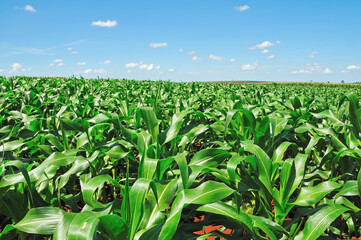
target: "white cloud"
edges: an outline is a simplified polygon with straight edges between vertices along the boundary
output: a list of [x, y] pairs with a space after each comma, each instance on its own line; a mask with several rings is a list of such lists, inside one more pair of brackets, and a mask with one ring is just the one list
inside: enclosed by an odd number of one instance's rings
[[177, 50], [180, 52], [181, 52], [185, 51], [182, 49]]
[[174, 69], [170, 68], [172, 69], [168, 69], [169, 72], [174, 72]]
[[349, 65], [349, 67], [348, 65], [346, 69], [349, 70], [353, 70], [360, 69], [360, 66], [354, 65]]
[[314, 64], [308, 63], [305, 65], [308, 66], [309, 70], [309, 71], [322, 72], [323, 72], [323, 71], [326, 67], [324, 65], [317, 63], [312, 63]]
[[144, 69], [148, 71], [150, 71], [156, 69], [158, 70], [162, 67], [159, 65], [155, 66], [154, 64], [144, 64], [141, 62], [139, 63], [129, 63], [125, 65], [125, 68], [130, 68], [139, 67], [139, 69]]
[[84, 73], [82, 74], [96, 73], [100, 74], [105, 73], [105, 70], [103, 68], [99, 69], [94, 69], [88, 68], [90, 69], [86, 69], [82, 71], [76, 72], [76, 74], [77, 74]]
[[113, 27], [117, 26], [117, 22], [116, 20], [110, 21], [111, 20], [104, 21], [100, 21], [100, 20], [98, 21], [94, 21], [90, 24], [93, 26], [106, 27]]
[[314, 58], [320, 53], [318, 52], [313, 52], [307, 57], [310, 58]]
[[197, 53], [194, 51], [190, 51], [186, 53], [189, 55], [195, 55]]
[[70, 51], [73, 49], [70, 47], [67, 49]]
[[193, 56], [192, 59], [192, 61], [198, 61], [202, 59], [197, 57], [198, 56]]
[[237, 59], [232, 59], [234, 58], [230, 59], [230, 62], [235, 62], [236, 60]]
[[236, 10], [242, 12], [247, 10], [251, 8], [247, 5], [243, 5], [245, 6], [239, 6], [235, 7]]
[[148, 65], [146, 64], [141, 64], [140, 66], [139, 64], [139, 69], [147, 69], [148, 67]]
[[52, 62], [54, 63], [50, 63], [49, 66], [50, 67], [57, 65], [59, 67], [64, 66], [63, 60], [61, 59], [56, 59]]
[[78, 54], [80, 52], [76, 51], [72, 51], [71, 54]]
[[213, 60], [220, 61], [226, 59], [224, 57], [216, 56], [212, 54], [211, 55], [210, 54], [208, 58]]
[[146, 71], [150, 71], [154, 69], [154, 64], [150, 64], [146, 69], [148, 70]]
[[12, 72], [17, 72], [22, 69], [22, 65], [18, 63], [14, 63], [10, 66], [12, 67]]
[[241, 69], [244, 70], [253, 70], [257, 68], [258, 64], [257, 62], [252, 65], [253, 64], [247, 64], [241, 65]]
[[129, 70], [127, 72], [128, 74], [132, 72], [133, 71]]
[[133, 68], [139, 66], [139, 63], [129, 63], [125, 65], [125, 68]]
[[310, 71], [308, 70], [300, 70], [296, 71], [293, 71], [292, 74], [299, 74], [306, 73], [310, 73]]
[[24, 8], [25, 11], [31, 12], [35, 13], [36, 11], [37, 10], [30, 5], [26, 5]]
[[86, 65], [86, 62], [78, 62], [77, 65], [81, 66]]
[[[142, 69], [147, 69], [145, 70], [150, 71], [154, 69], [154, 64], [148, 64], [150, 65], [146, 64], [143, 64], [139, 65], [139, 68]], [[159, 67], [160, 69], [160, 66]]]
[[282, 42], [278, 40], [277, 39], [276, 44], [280, 44]]
[[271, 55], [266, 58], [270, 59], [274, 59], [276, 57], [273, 55]]
[[269, 50], [267, 49], [264, 49], [264, 50], [260, 52], [264, 54], [266, 53], [269, 53]]
[[259, 49], [265, 49], [263, 48], [271, 47], [275, 45], [276, 44], [269, 41], [265, 41], [265, 42], [249, 47], [248, 49], [252, 50]]
[[17, 63], [13, 63], [11, 66], [12, 69], [11, 72], [16, 73], [30, 71], [31, 69], [32, 68], [25, 69], [21, 64]]
[[105, 73], [105, 71], [102, 67], [101, 69], [93, 69], [93, 73]]
[[323, 72], [323, 73], [327, 74], [332, 73], [332, 70], [328, 69], [330, 68], [325, 68]]
[[149, 46], [153, 48], [166, 47], [168, 46], [168, 43], [150, 43]]
[[99, 62], [99, 64], [111, 64], [113, 62], [109, 60], [105, 60], [107, 61]]
[[3, 72], [5, 71], [2, 69], [0, 69], [0, 73]]

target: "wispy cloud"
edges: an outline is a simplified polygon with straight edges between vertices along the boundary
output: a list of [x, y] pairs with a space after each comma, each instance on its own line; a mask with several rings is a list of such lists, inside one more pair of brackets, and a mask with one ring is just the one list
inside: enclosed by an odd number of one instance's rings
[[312, 73], [308, 70], [300, 69], [302, 70], [297, 70], [292, 72], [292, 74], [299, 74], [310, 73]]
[[31, 70], [31, 68], [25, 69], [27, 68], [25, 68], [19, 63], [14, 63], [11, 65], [11, 69], [10, 73], [17, 73], [26, 72]]
[[216, 56], [212, 54], [210, 55], [209, 55], [208, 59], [209, 57], [209, 59], [218, 61], [225, 60], [225, 58], [220, 56]]
[[22, 65], [18, 63], [13, 63], [11, 66], [12, 70], [10, 71], [14, 72], [17, 72], [22, 70]]
[[179, 48], [181, 49], [178, 49], [179, 52], [183, 52], [183, 49]]
[[257, 62], [253, 64], [247, 64], [241, 65], [241, 69], [244, 70], [253, 70], [257, 68], [258, 64]]
[[109, 28], [117, 26], [117, 21], [115, 20], [111, 20], [113, 21], [109, 20], [105, 21], [98, 20], [100, 21], [93, 21], [91, 24], [92, 26], [107, 27]]
[[[150, 65], [146, 64], [141, 64], [139, 67], [139, 69], [147, 69], [145, 70], [150, 71], [154, 69], [154, 64], [148, 64]], [[157, 66], [156, 69], [159, 69], [160, 67], [161, 66]]]
[[192, 61], [198, 61], [202, 59], [196, 56], [193, 56], [192, 59]]
[[313, 52], [307, 57], [310, 58], [314, 58], [320, 53], [318, 52]]
[[86, 62], [78, 62], [77, 65], [81, 66], [86, 65]]
[[251, 8], [247, 5], [243, 5], [245, 6], [237, 6], [234, 8], [238, 11], [242, 12], [247, 10]]
[[323, 73], [328, 74], [332, 73], [333, 71], [329, 68], [325, 68], [323, 72]]
[[150, 43], [149, 45], [151, 48], [155, 48], [166, 47], [168, 46], [168, 43], [163, 42], [165, 43]]
[[59, 67], [64, 66], [64, 63], [62, 59], [55, 59], [51, 64], [50, 62], [49, 67], [51, 67], [55, 66], [55, 65]]
[[249, 47], [248, 49], [252, 50], [261, 49], [266, 49], [264, 48], [275, 46], [275, 44], [279, 44], [280, 42], [278, 41], [279, 43], [275, 42], [277, 43], [273, 43], [269, 41], [264, 41], [266, 42], [263, 42], [259, 44]]
[[260, 52], [264, 54], [269, 53], [269, 50], [268, 49], [264, 49], [264, 50]]
[[235, 62], [236, 60], [237, 59], [232, 59], [234, 58], [230, 59], [230, 62]]
[[35, 8], [30, 5], [26, 5], [24, 8], [25, 11], [32, 12], [34, 13], [37, 12]]
[[171, 68], [167, 70], [170, 72], [174, 72], [175, 70]]
[[270, 59], [274, 59], [276, 57], [273, 55], [271, 55], [266, 58]]
[[361, 68], [360, 66], [356, 65], [349, 65], [349, 67], [348, 65], [346, 69], [349, 70], [356, 70]]
[[94, 69], [90, 68], [88, 69], [87, 69], [80, 71], [76, 72], [76, 74], [88, 74], [92, 73], [97, 74], [101, 74], [107, 72], [102, 68], [98, 69]]
[[102, 62], [99, 62], [99, 64], [111, 64], [113, 62], [109, 60], [106, 60]]
[[129, 64], [125, 64], [125, 68], [133, 68], [139, 66], [139, 63], [127, 63]]
[[6, 57], [7, 57], [15, 55], [29, 54], [32, 55], [55, 55], [51, 53], [48, 52], [52, 49], [46, 49], [32, 48], [24, 47], [18, 48], [14, 48], [11, 46], [10, 45], [8, 49], [12, 49], [11, 52], [8, 52], [1, 56]]
[[79, 52], [72, 49], [74, 48], [71, 47], [66, 48], [69, 50], [71, 54], [78, 54]]
[[187, 55], [195, 55], [196, 53], [196, 51], [191, 51], [187, 52]]

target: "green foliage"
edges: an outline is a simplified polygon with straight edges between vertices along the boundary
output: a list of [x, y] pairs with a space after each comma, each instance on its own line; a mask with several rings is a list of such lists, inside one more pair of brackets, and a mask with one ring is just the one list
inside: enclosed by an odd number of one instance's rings
[[[124, 240], [179, 239], [205, 239], [210, 236], [228, 239], [340, 239], [360, 237], [361, 207], [361, 110], [359, 102], [360, 85], [276, 84], [245, 85], [239, 84], [189, 83], [63, 78], [0, 77], [0, 239], [120, 239]], [[213, 225], [223, 227], [200, 237], [196, 232]], [[232, 229], [231, 234], [224, 234], [224, 229]]]

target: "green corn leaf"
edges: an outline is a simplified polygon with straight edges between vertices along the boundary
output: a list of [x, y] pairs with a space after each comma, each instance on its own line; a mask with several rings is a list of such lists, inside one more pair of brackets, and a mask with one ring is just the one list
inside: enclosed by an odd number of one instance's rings
[[327, 181], [321, 183], [314, 187], [302, 187], [298, 196], [294, 202], [292, 202], [292, 204], [300, 206], [310, 206], [316, 203], [322, 199], [325, 195], [333, 191], [341, 186], [341, 185], [335, 182], [331, 181]]
[[54, 240], [58, 240], [67, 239], [68, 237], [68, 232], [71, 227], [73, 227], [71, 224], [73, 220], [77, 215], [76, 213], [64, 213], [62, 218], [59, 222], [56, 228], [53, 236]]
[[97, 229], [99, 222], [97, 215], [95, 213], [88, 211], [84, 211], [80, 213], [77, 213], [70, 223], [70, 226], [66, 235], [67, 239], [87, 240], [91, 239], [95, 239]]
[[64, 213], [61, 209], [53, 207], [42, 207], [30, 209], [24, 218], [14, 226], [16, 228], [23, 232], [35, 234], [53, 234], [58, 224], [62, 218]]
[[84, 132], [85, 130], [83, 126], [79, 123], [73, 120], [67, 119], [63, 118], [65, 119], [60, 119], [60, 121], [62, 124], [64, 130], [70, 130]]
[[358, 185], [356, 180], [349, 180], [351, 181], [347, 181], [342, 188], [337, 194], [335, 198], [337, 198], [339, 196], [355, 196], [359, 195], [358, 189]]
[[161, 133], [160, 138], [163, 139], [162, 144], [163, 145], [168, 142], [174, 140], [172, 139], [176, 138], [182, 126], [182, 124], [184, 117], [189, 113], [187, 112], [181, 112], [173, 115], [170, 125], [170, 127], [165, 131]]
[[24, 143], [20, 140], [15, 140], [17, 141], [6, 142], [0, 146], [0, 152], [14, 151], [15, 150], [20, 147], [24, 145], [26, 143]]
[[327, 206], [318, 211], [310, 217], [309, 218], [306, 222], [304, 229], [295, 238], [295, 240], [316, 240], [330, 225], [336, 218], [349, 209], [340, 205], [333, 205]]
[[128, 233], [127, 224], [125, 220], [117, 215], [112, 214], [114, 215], [107, 215], [99, 217], [99, 228], [98, 230], [104, 233], [109, 236], [113, 240], [127, 240], [128, 238]]
[[247, 151], [250, 152], [256, 155], [257, 165], [257, 169], [259, 177], [260, 180], [265, 187], [268, 191], [270, 193], [272, 193], [271, 180], [272, 166], [272, 162], [268, 155], [258, 146], [254, 144], [246, 144], [244, 148], [246, 152]]
[[110, 149], [112, 150], [107, 151], [106, 154], [115, 159], [121, 159], [128, 155], [129, 153], [130, 152], [125, 152], [121, 146], [118, 145], [112, 148]]
[[216, 202], [228, 196], [234, 192], [234, 191], [224, 184], [212, 181], [208, 181], [193, 189], [185, 189], [177, 196], [172, 205], [173, 206], [171, 210], [170, 214], [165, 223], [159, 235], [159, 239], [163, 240], [167, 239], [171, 239], [174, 234], [175, 233], [181, 216], [181, 212], [183, 208], [190, 204], [206, 204]]
[[142, 107], [141, 109], [140, 107], [140, 112], [143, 119], [150, 134], [151, 134], [153, 142], [158, 142], [159, 129], [158, 125], [158, 121], [154, 112], [153, 109], [146, 107]]
[[220, 164], [231, 155], [229, 152], [221, 149], [205, 149], [196, 153], [189, 164], [189, 165], [193, 165], [207, 167], [215, 167], [219, 165]]
[[358, 97], [355, 93], [351, 93], [346, 95], [350, 102], [349, 110], [350, 118], [351, 122], [358, 134], [360, 134], [361, 132], [361, 109], [359, 106], [359, 102]]

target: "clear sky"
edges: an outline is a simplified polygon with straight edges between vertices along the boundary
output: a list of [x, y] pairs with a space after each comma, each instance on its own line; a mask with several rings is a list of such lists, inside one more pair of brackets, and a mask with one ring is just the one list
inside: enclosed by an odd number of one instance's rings
[[0, 75], [57, 76], [73, 76], [115, 78], [185, 81], [256, 80], [283, 81], [300, 81], [361, 82], [361, 0], [275, 0], [152, 0], [105, 0], [64, 0], [60, 1], [42, 0], [0, 0]]

